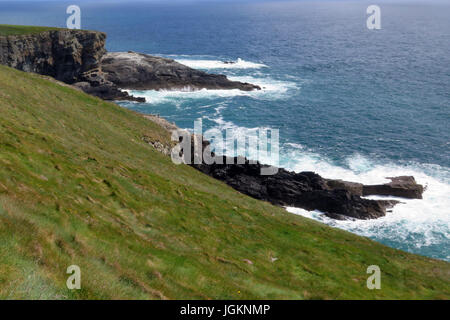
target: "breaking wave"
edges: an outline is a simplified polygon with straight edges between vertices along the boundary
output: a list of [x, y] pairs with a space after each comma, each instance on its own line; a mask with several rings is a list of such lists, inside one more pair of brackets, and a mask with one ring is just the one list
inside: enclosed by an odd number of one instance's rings
[[[290, 207], [286, 208], [289, 212], [313, 219], [334, 227], [340, 228], [359, 235], [368, 237], [392, 247], [445, 260], [450, 261], [450, 169], [437, 165], [416, 163], [412, 162], [396, 164], [389, 162], [382, 163], [358, 154], [347, 157], [341, 164], [336, 162], [310, 150], [301, 144], [287, 142], [280, 144], [280, 156], [279, 163], [273, 163], [270, 158], [258, 158], [261, 162], [279, 166], [295, 172], [308, 171], [314, 171], [326, 178], [340, 179], [368, 184], [377, 184], [391, 182], [386, 177], [406, 175], [414, 176], [417, 182], [427, 187], [422, 200], [416, 199], [402, 199], [391, 197], [370, 196], [369, 199], [394, 199], [402, 201], [382, 218], [371, 220], [352, 220], [340, 221], [329, 218], [319, 211], [313, 211], [309, 212], [303, 209]], [[254, 134], [261, 130], [267, 130], [271, 128], [259, 127], [242, 127], [224, 119], [221, 114], [225, 106], [217, 106], [212, 116], [202, 117], [215, 123], [214, 128], [223, 131], [225, 141]], [[233, 155], [248, 155], [248, 150], [243, 149]], [[224, 150], [225, 145], [215, 144], [216, 149]], [[230, 135], [224, 135], [227, 129]]]
[[[368, 184], [376, 184], [390, 182], [384, 178], [392, 176], [409, 175], [414, 176], [418, 182], [427, 187], [422, 200], [414, 199], [397, 199], [402, 202], [393, 208], [392, 212], [388, 212], [385, 217], [373, 220], [353, 220], [339, 221], [329, 218], [319, 211], [308, 211], [298, 208], [286, 208], [289, 212], [311, 218], [332, 226], [360, 235], [368, 237], [390, 246], [412, 252], [450, 261], [450, 169], [436, 165], [413, 163], [405, 163], [401, 165], [390, 163], [378, 163], [358, 154], [347, 158], [344, 166], [336, 164], [320, 155], [306, 151], [302, 148], [294, 151], [291, 145], [284, 152], [284, 166], [296, 172], [305, 171], [314, 171], [327, 178], [340, 179]], [[371, 196], [370, 199], [396, 199], [391, 197], [385, 197]]]
[[229, 79], [235, 81], [248, 82], [260, 86], [263, 90], [247, 91], [243, 91], [238, 89], [226, 90], [207, 89], [197, 90], [187, 87], [182, 90], [162, 90], [158, 91], [154, 90], [125, 90], [130, 94], [137, 97], [142, 97], [146, 99], [146, 103], [154, 104], [163, 103], [178, 103], [185, 100], [187, 101], [197, 99], [205, 99], [209, 100], [221, 98], [242, 97], [247, 97], [264, 100], [277, 100], [287, 98], [289, 97], [289, 91], [299, 90], [298, 84], [294, 82], [276, 80], [271, 78], [257, 78], [248, 76], [246, 77], [229, 77]]
[[189, 59], [182, 58], [180, 59], [174, 59], [178, 62], [192, 68], [205, 70], [218, 69], [258, 69], [267, 67], [265, 64], [246, 61], [239, 58], [236, 60], [223, 61], [219, 60]]

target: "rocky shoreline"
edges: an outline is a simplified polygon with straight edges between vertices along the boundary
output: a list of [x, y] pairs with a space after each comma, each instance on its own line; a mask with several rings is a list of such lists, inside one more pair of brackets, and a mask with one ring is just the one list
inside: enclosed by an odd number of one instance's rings
[[[49, 76], [105, 100], [127, 100], [144, 102], [145, 99], [131, 96], [121, 89], [150, 90], [169, 90], [236, 89], [245, 91], [260, 90], [258, 86], [247, 83], [231, 81], [223, 75], [210, 74], [187, 67], [173, 60], [134, 52], [125, 52], [107, 53], [105, 48], [106, 34], [99, 32], [75, 30], [56, 30], [30, 35], [0, 37], [0, 63], [21, 70]], [[339, 180], [326, 179], [313, 172], [294, 173], [278, 167], [274, 175], [260, 175], [261, 169], [267, 166], [240, 158], [218, 157], [216, 162], [210, 165], [203, 163], [190, 165], [196, 169], [214, 178], [222, 181], [239, 191], [254, 198], [270, 202], [275, 205], [297, 207], [309, 210], [318, 210], [335, 219], [374, 219], [384, 216], [389, 209], [400, 202], [395, 200], [371, 200], [363, 198], [370, 195], [391, 196], [413, 199], [421, 199], [424, 188], [415, 181], [414, 177], [392, 177], [390, 183], [379, 185], [367, 185]], [[147, 115], [146, 118], [157, 123], [168, 132], [180, 129], [161, 118]], [[147, 141], [144, 136], [145, 141], [164, 154], [170, 155], [171, 146], [166, 146], [156, 141]], [[201, 139], [202, 151], [209, 152], [209, 142], [200, 137], [189, 135], [190, 139]]]
[[[312, 172], [304, 172], [296, 173], [279, 168], [277, 174], [270, 176], [260, 175], [261, 163], [251, 164], [247, 158], [245, 164], [217, 165], [191, 165], [198, 170], [215, 178], [223, 181], [235, 189], [254, 198], [267, 201], [275, 205], [300, 208], [310, 211], [317, 210], [334, 219], [343, 220], [350, 218], [359, 219], [375, 219], [386, 215], [386, 212], [400, 202], [396, 200], [369, 200], [354, 192], [353, 185], [358, 183], [323, 178], [319, 174]], [[394, 196], [399, 193], [410, 194], [415, 194], [416, 190], [423, 189], [422, 185], [417, 184], [413, 176], [394, 177], [397, 182], [375, 186], [363, 186], [363, 188], [371, 187], [372, 191], [364, 196], [375, 195]], [[421, 192], [417, 198], [422, 197]]]
[[228, 80], [226, 76], [217, 74], [211, 74], [188, 67], [173, 60], [130, 51], [131, 52], [111, 52], [104, 55], [101, 61], [101, 68], [106, 80], [111, 82], [124, 89], [149, 90], [187, 90], [191, 91], [205, 89], [216, 89], [221, 90], [238, 89], [244, 91], [260, 90], [260, 87], [251, 84]]
[[225, 75], [211, 74], [190, 68], [173, 60], [139, 53], [131, 52], [108, 53], [105, 48], [106, 34], [101, 32], [91, 31], [62, 29], [42, 32], [37, 34], [0, 37], [0, 63], [23, 71], [36, 73], [52, 77], [67, 84], [73, 85], [87, 93], [105, 100], [127, 100], [145, 103], [145, 99], [132, 96], [121, 89], [150, 90], [190, 90], [213, 89], [227, 90], [236, 89], [245, 91], [260, 90], [261, 88], [252, 84], [229, 80]]
[[[397, 200], [371, 200], [363, 197], [368, 196], [388, 196], [409, 199], [421, 199], [425, 188], [416, 182], [413, 176], [387, 177], [391, 182], [378, 185], [366, 185], [359, 183], [333, 179], [327, 179], [314, 172], [291, 172], [281, 168], [275, 168], [241, 157], [216, 156], [210, 149], [210, 143], [197, 135], [192, 135], [161, 118], [157, 116], [144, 115], [144, 117], [156, 123], [169, 132], [179, 131], [178, 137], [191, 137], [191, 160], [184, 159], [189, 165], [203, 173], [222, 181], [238, 191], [256, 199], [266, 201], [278, 206], [289, 207], [297, 207], [310, 211], [317, 210], [322, 212], [331, 218], [340, 220], [351, 219], [375, 219], [385, 216], [388, 211], [401, 202]], [[195, 145], [201, 146], [201, 153], [208, 152], [215, 161], [212, 165], [204, 162], [195, 165], [194, 156], [200, 151], [195, 149]], [[146, 141], [159, 151], [169, 156], [171, 147], [167, 146], [163, 147], [152, 142]], [[261, 175], [263, 168], [270, 169], [276, 174], [270, 175]]]

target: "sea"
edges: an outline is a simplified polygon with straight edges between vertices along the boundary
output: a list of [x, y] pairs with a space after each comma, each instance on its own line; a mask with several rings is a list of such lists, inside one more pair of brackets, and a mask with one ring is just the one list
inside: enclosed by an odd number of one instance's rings
[[[131, 91], [134, 95], [147, 98], [147, 103], [120, 102], [121, 106], [144, 113], [158, 114], [183, 128], [192, 129], [196, 120], [202, 120], [204, 130], [215, 129], [232, 132], [231, 138], [248, 135], [262, 129], [279, 130], [279, 166], [294, 171], [315, 171], [324, 177], [373, 184], [389, 182], [386, 177], [412, 175], [427, 188], [422, 200], [404, 200], [384, 217], [375, 220], [353, 221], [335, 221], [316, 211], [309, 212], [298, 208], [286, 208], [289, 212], [316, 220], [372, 239], [392, 247], [450, 262], [450, 1], [222, 1], [0, 1], [0, 24], [27, 24], [66, 27], [68, 5], [78, 5], [81, 10], [81, 28], [103, 31], [108, 34], [107, 47], [109, 51], [134, 51], [171, 58], [191, 67], [214, 73], [226, 74], [230, 79], [258, 84], [263, 89], [259, 91], [245, 92], [237, 90], [165, 91]], [[381, 29], [367, 29], [368, 7], [376, 2], [380, 9]]]

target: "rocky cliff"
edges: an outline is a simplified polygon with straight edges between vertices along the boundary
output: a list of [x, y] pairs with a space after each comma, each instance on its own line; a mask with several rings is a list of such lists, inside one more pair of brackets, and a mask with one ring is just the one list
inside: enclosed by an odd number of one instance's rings
[[177, 90], [188, 88], [192, 90], [209, 89], [236, 89], [248, 91], [261, 89], [251, 84], [231, 81], [223, 75], [210, 74], [187, 67], [172, 60], [132, 52], [126, 53], [107, 53], [105, 48], [106, 34], [101, 32], [78, 30], [59, 29], [33, 34], [4, 36], [0, 36], [0, 63], [23, 71], [36, 73], [53, 77], [58, 80], [71, 84], [88, 93], [106, 100], [124, 100], [145, 101], [145, 99], [133, 97], [120, 89]]
[[[243, 157], [230, 157], [215, 155], [211, 150], [210, 142], [206, 140], [200, 135], [195, 135], [186, 130], [181, 129], [157, 116], [145, 116], [144, 117], [156, 123], [173, 135], [180, 137], [180, 142], [190, 138], [191, 151], [186, 153], [171, 146], [156, 144], [146, 137], [142, 139], [159, 151], [167, 155], [176, 155], [181, 156], [183, 162], [208, 175], [224, 182], [236, 190], [256, 199], [266, 201], [278, 206], [302, 208], [309, 211], [318, 210], [331, 218], [340, 220], [351, 219], [374, 219], [382, 217], [392, 208], [402, 202], [393, 199], [377, 200], [368, 199], [363, 197], [372, 195], [414, 199], [421, 199], [425, 188], [416, 182], [415, 178], [411, 176], [387, 177], [391, 182], [378, 185], [365, 185], [360, 183], [324, 178], [315, 172], [291, 172], [281, 168], [270, 167]], [[200, 154], [209, 155], [213, 162], [198, 161]], [[263, 169], [274, 174], [268, 175], [261, 175]]]
[[[414, 199], [421, 199], [424, 188], [415, 181], [414, 177], [393, 177], [391, 183], [373, 186], [339, 180], [326, 179], [313, 172], [303, 172], [297, 173], [278, 168], [274, 175], [260, 175], [261, 169], [266, 166], [256, 163], [252, 163], [246, 158], [240, 165], [237, 158], [218, 157], [217, 162], [212, 164], [193, 164], [192, 166], [202, 172], [223, 181], [235, 189], [254, 198], [270, 202], [276, 205], [302, 208], [309, 211], [318, 210], [324, 213], [330, 218], [342, 220], [347, 218], [362, 219], [374, 219], [384, 216], [388, 210], [400, 202], [396, 200], [368, 200], [362, 196], [374, 195], [393, 196]], [[354, 186], [360, 186], [362, 193]]]
[[83, 73], [92, 69], [98, 68], [102, 57], [106, 52], [105, 47], [106, 34], [100, 32], [75, 30], [54, 30], [36, 34], [0, 37], [0, 63], [24, 71], [37, 73], [50, 76], [56, 79], [70, 84], [79, 81]]
[[5, 36], [0, 36], [0, 63], [20, 70], [50, 76], [58, 80], [69, 84], [73, 84], [84, 91], [106, 100], [139, 100], [122, 91], [114, 84], [100, 77], [99, 81], [86, 81], [86, 74], [91, 74], [93, 70], [101, 70], [100, 62], [106, 51], [105, 46], [106, 34], [101, 32], [78, 30], [59, 29], [32, 34]]

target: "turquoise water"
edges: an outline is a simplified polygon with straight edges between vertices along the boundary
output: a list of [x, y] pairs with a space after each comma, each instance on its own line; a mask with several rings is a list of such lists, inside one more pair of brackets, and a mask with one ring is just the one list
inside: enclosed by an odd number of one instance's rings
[[[167, 92], [139, 91], [132, 94], [146, 97], [148, 102], [140, 104], [122, 102], [122, 106], [146, 113], [157, 113], [184, 128], [192, 128], [196, 119], [202, 119], [204, 128], [233, 129], [234, 135], [242, 135], [260, 128], [280, 129], [281, 166], [296, 171], [311, 170], [330, 178], [339, 178], [367, 183], [383, 183], [386, 176], [411, 175], [428, 187], [423, 200], [407, 200], [384, 218], [371, 221], [332, 221], [320, 213], [288, 208], [293, 212], [366, 236], [396, 248], [450, 261], [450, 23], [450, 3], [380, 2], [383, 29], [374, 31], [366, 28], [366, 10], [368, 2], [258, 2], [153, 4], [149, 3], [100, 3], [80, 2], [83, 28], [108, 32], [108, 51], [136, 51], [166, 56], [196, 68], [227, 75], [233, 79], [259, 84], [265, 90], [248, 93], [233, 91]], [[0, 23], [65, 26], [65, 9], [69, 3], [0, 3]], [[229, 66], [221, 62], [232, 60], [237, 63]]]

